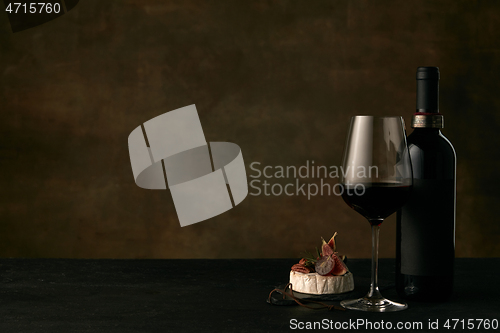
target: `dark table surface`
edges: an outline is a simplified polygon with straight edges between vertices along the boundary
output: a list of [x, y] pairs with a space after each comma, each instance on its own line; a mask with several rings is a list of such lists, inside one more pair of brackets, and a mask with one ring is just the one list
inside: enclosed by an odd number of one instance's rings
[[[289, 306], [270, 305], [266, 301], [270, 290], [288, 282], [289, 269], [298, 259], [169, 260], [90, 260], [68, 259], [0, 259], [0, 332], [253, 332], [299, 331], [291, 328], [321, 322], [324, 331], [335, 331], [335, 325], [342, 325], [350, 331], [381, 331], [390, 323], [394, 332], [398, 321], [408, 326], [420, 321], [423, 328], [405, 330], [422, 332], [451, 331], [485, 332], [500, 331], [500, 327], [496, 329], [476, 329], [480, 319], [488, 319], [493, 324], [500, 319], [500, 259], [456, 259], [455, 294], [447, 303], [428, 303], [410, 302], [407, 310], [394, 313], [368, 313], [349, 311], [312, 310], [295, 305]], [[353, 296], [363, 296], [369, 287], [369, 259], [350, 259], [348, 265], [355, 277]], [[398, 298], [393, 287], [394, 259], [380, 259], [380, 283], [385, 289], [383, 295], [389, 298]], [[435, 323], [438, 319], [439, 330], [429, 329], [429, 322]], [[469, 319], [473, 319], [474, 329], [467, 329]], [[450, 330], [443, 326], [450, 319]]]

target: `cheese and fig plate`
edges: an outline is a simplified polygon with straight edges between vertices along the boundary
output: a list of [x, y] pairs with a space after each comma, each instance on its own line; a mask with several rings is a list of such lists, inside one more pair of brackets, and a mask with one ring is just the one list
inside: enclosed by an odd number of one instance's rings
[[321, 253], [318, 249], [316, 255], [307, 254], [300, 260], [298, 264], [293, 265], [290, 272], [290, 281], [292, 290], [300, 293], [317, 295], [336, 294], [341, 294], [354, 290], [354, 281], [352, 273], [348, 269], [345, 263], [345, 256], [340, 256], [336, 249], [335, 238], [337, 234], [336, 232], [327, 243], [323, 238], [322, 240]]

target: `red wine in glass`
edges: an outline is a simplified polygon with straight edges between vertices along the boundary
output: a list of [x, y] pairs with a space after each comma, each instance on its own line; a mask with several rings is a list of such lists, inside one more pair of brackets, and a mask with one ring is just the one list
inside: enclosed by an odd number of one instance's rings
[[411, 192], [411, 186], [407, 185], [396, 185], [389, 183], [359, 183], [354, 186], [344, 185], [342, 195], [342, 197], [349, 206], [369, 220], [371, 222], [381, 221], [392, 214], [404, 204], [408, 199]]
[[378, 287], [378, 254], [380, 226], [386, 217], [397, 211], [409, 198], [413, 186], [412, 169], [406, 139], [406, 135], [402, 117], [356, 116], [352, 118], [346, 142], [342, 165], [343, 172], [340, 180], [343, 190], [342, 196], [345, 202], [357, 212], [365, 217], [371, 225], [372, 233], [372, 264], [370, 289], [366, 296], [362, 298], [342, 301], [341, 305], [345, 308], [362, 311], [379, 312], [390, 312], [403, 310], [407, 308], [407, 304], [388, 300], [382, 296]]

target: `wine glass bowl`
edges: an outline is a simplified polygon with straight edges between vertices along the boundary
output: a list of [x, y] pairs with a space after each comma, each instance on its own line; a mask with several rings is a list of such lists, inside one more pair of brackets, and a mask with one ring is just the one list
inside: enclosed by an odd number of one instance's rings
[[367, 219], [372, 229], [372, 266], [370, 290], [364, 298], [342, 301], [341, 305], [345, 308], [364, 311], [379, 312], [401, 311], [407, 308], [406, 304], [388, 300], [381, 295], [378, 286], [378, 260], [379, 230], [383, 220], [401, 207], [409, 198], [413, 184], [412, 169], [405, 134], [403, 119], [399, 117], [354, 116], [351, 120], [350, 126], [346, 142], [342, 164], [343, 171], [340, 180], [343, 190], [342, 197], [348, 205]]

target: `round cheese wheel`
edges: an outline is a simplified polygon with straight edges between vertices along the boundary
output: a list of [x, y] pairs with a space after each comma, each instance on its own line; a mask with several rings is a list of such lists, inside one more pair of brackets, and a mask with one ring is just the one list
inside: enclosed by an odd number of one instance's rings
[[294, 271], [290, 271], [290, 282], [292, 285], [292, 290], [297, 292], [311, 294], [338, 294], [348, 292], [354, 290], [354, 281], [352, 273], [348, 272], [341, 276], [322, 276], [317, 273], [309, 273], [307, 274]]

